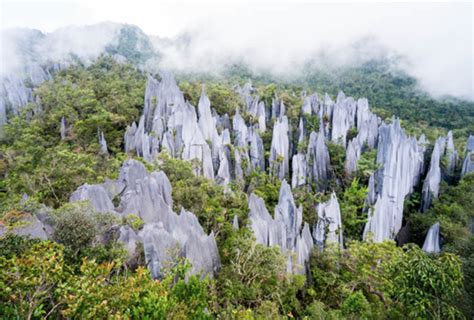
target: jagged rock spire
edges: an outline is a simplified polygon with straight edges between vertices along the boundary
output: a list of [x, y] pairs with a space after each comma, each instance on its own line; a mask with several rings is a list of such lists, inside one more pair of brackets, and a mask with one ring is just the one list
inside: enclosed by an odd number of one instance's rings
[[470, 135], [467, 141], [466, 146], [466, 156], [464, 161], [463, 164], [461, 175], [463, 176], [470, 173], [474, 171], [474, 135]]
[[428, 253], [439, 253], [440, 251], [440, 226], [439, 222], [437, 222], [432, 226], [431, 226], [426, 236], [423, 246], [422, 250]]
[[[309, 259], [309, 257], [313, 243], [308, 223], [302, 224], [302, 208], [297, 208], [294, 201], [290, 186], [283, 180], [280, 192], [279, 201], [275, 209], [275, 215], [274, 220], [269, 214], [262, 199], [252, 193], [249, 198], [249, 218], [251, 222], [251, 227], [258, 242], [268, 246], [279, 246], [288, 257], [287, 264], [287, 271], [291, 273], [304, 273], [306, 269], [305, 265]], [[297, 265], [294, 265], [292, 257], [296, 253], [297, 261]]]
[[108, 152], [107, 143], [105, 139], [104, 134], [103, 132], [99, 132], [99, 137], [100, 153], [106, 155], [110, 154]]
[[306, 184], [307, 166], [306, 159], [306, 155], [299, 153], [295, 155], [294, 155], [292, 159], [292, 183], [291, 181], [292, 188], [296, 188], [302, 186]]
[[376, 199], [375, 207], [369, 209], [368, 220], [364, 230], [364, 239], [368, 238], [371, 233], [375, 241], [380, 242], [387, 239], [394, 239], [402, 225], [404, 202], [406, 196], [412, 192], [413, 186], [418, 183], [417, 179], [423, 159], [420, 153], [419, 146], [416, 139], [406, 136], [401, 127], [398, 119], [393, 119], [392, 123], [388, 125], [384, 123], [380, 126], [379, 131], [377, 154], [377, 163], [382, 166], [376, 173], [375, 177], [376, 193]]
[[134, 250], [137, 241], [143, 242], [146, 261], [154, 277], [161, 277], [163, 267], [170, 264], [175, 259], [182, 256], [190, 260], [192, 267], [191, 273], [212, 276], [220, 266], [220, 262], [214, 234], [207, 235], [202, 228], [194, 214], [184, 210], [178, 215], [173, 210], [172, 191], [170, 182], [164, 172], [153, 172], [148, 174], [143, 164], [135, 160], [127, 160], [122, 167], [119, 178], [115, 181], [108, 181], [108, 186], [115, 185], [121, 186], [115, 194], [120, 197], [120, 205], [115, 209], [112, 203], [111, 197], [105, 190], [104, 185], [83, 185], [71, 195], [70, 201], [89, 200], [96, 210], [102, 212], [111, 212], [124, 217], [130, 214], [136, 214], [146, 223], [138, 235], [124, 227], [120, 231], [119, 240], [125, 244], [127, 249]]
[[458, 159], [458, 153], [455, 148], [454, 144], [452, 131], [449, 131], [447, 136], [446, 147], [446, 156], [448, 157], [447, 174], [452, 176], [454, 173], [456, 168], [456, 164]]
[[64, 140], [66, 137], [67, 133], [67, 130], [66, 123], [64, 115], [61, 119], [60, 126], [60, 132], [61, 140]]
[[355, 121], [355, 115], [357, 110], [355, 101], [351, 98], [346, 98], [342, 90], [338, 95], [336, 104], [334, 104], [333, 109], [332, 117], [331, 136], [331, 141], [339, 144], [345, 147], [347, 140], [347, 134], [350, 128], [354, 127]]
[[269, 162], [273, 173], [281, 179], [285, 179], [286, 176], [289, 172], [289, 129], [288, 120], [286, 116], [281, 116], [274, 125], [273, 130], [273, 134], [271, 146]]
[[319, 133], [312, 132], [310, 136], [308, 147], [307, 155], [309, 178], [313, 183], [315, 183], [320, 190], [325, 190], [329, 179], [330, 165], [329, 152], [325, 140], [324, 134], [321, 128]]
[[423, 185], [422, 196], [421, 212], [424, 212], [431, 206], [433, 199], [438, 198], [441, 179], [441, 172], [440, 163], [441, 157], [444, 152], [446, 141], [445, 137], [441, 137], [436, 140], [431, 158], [430, 167], [426, 177]]
[[314, 226], [313, 233], [314, 243], [322, 249], [327, 244], [334, 243], [342, 248], [343, 244], [342, 227], [341, 214], [339, 204], [335, 193], [333, 192], [330, 198], [327, 202], [321, 203], [317, 206], [317, 221]]

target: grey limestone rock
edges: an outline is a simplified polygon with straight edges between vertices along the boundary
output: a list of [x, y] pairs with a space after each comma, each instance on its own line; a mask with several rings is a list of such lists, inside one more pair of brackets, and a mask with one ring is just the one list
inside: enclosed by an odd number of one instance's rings
[[26, 236], [37, 239], [45, 240], [49, 239], [47, 227], [34, 215], [30, 214], [25, 214], [22, 218], [21, 223], [17, 226], [9, 230], [2, 224], [0, 224], [0, 238], [8, 232], [10, 232], [19, 236]]
[[182, 210], [179, 216], [170, 211], [170, 216], [168, 220], [174, 223], [167, 225], [161, 222], [146, 224], [139, 234], [144, 244], [145, 258], [154, 278], [160, 278], [163, 274], [163, 269], [172, 266], [180, 256], [189, 259], [192, 265], [191, 274], [199, 274], [212, 276], [218, 270], [220, 263], [214, 234], [206, 235], [196, 218], [192, 213]]
[[124, 225], [126, 226], [121, 226], [119, 229], [119, 236], [117, 240], [118, 242], [122, 243], [124, 247], [127, 251], [130, 258], [135, 256], [137, 253], [137, 247], [139, 242], [141, 242], [141, 239], [131, 227]]
[[317, 213], [318, 219], [313, 230], [314, 243], [322, 249], [326, 245], [332, 243], [337, 245], [342, 248], [343, 244], [342, 227], [341, 214], [339, 204], [335, 193], [333, 192], [330, 198], [327, 202], [321, 203], [317, 206]]
[[439, 222], [436, 222], [435, 224], [431, 226], [426, 236], [423, 246], [422, 250], [428, 253], [439, 253], [440, 251], [440, 226]]
[[273, 133], [270, 154], [269, 162], [273, 173], [281, 179], [284, 179], [289, 172], [289, 131], [288, 120], [285, 115], [277, 120], [273, 128]]
[[328, 149], [326, 145], [324, 134], [321, 128], [319, 133], [312, 132], [310, 136], [308, 147], [307, 156], [309, 176], [310, 181], [311, 181], [317, 185], [318, 189], [322, 190], [326, 189], [329, 178], [330, 162]]
[[60, 132], [61, 140], [64, 140], [66, 138], [67, 130], [66, 124], [64, 116], [61, 118], [60, 127]]
[[398, 119], [393, 119], [392, 123], [388, 125], [384, 123], [380, 126], [379, 131], [377, 154], [377, 162], [381, 167], [376, 173], [374, 179], [376, 199], [375, 206], [369, 210], [368, 221], [364, 230], [364, 238], [373, 237], [375, 241], [380, 242], [387, 239], [394, 239], [402, 225], [404, 203], [406, 196], [410, 194], [413, 190], [413, 186], [418, 183], [417, 178], [423, 161], [417, 140], [411, 137], [407, 137], [401, 128], [400, 123]]
[[337, 97], [337, 101], [333, 108], [332, 118], [331, 135], [331, 141], [332, 141], [341, 145], [346, 146], [347, 134], [350, 128], [354, 126], [356, 109], [356, 105], [355, 101], [351, 98], [345, 98], [344, 92], [340, 92]]
[[250, 162], [252, 170], [258, 170], [265, 171], [265, 166], [264, 149], [263, 142], [258, 132], [255, 128], [250, 128], [249, 133], [250, 131], [250, 148], [249, 152]]
[[234, 215], [233, 222], [233, 228], [234, 230], [238, 230], [239, 228], [239, 223], [238, 216], [236, 215]]
[[[306, 270], [305, 265], [309, 258], [310, 252], [313, 244], [311, 235], [308, 224], [302, 225], [302, 208], [296, 208], [290, 186], [284, 180], [280, 190], [279, 202], [275, 208], [275, 216], [273, 219], [268, 212], [262, 199], [251, 193], [249, 199], [249, 216], [251, 223], [251, 227], [258, 243], [268, 246], [279, 246], [288, 257], [287, 264], [287, 271], [291, 273], [304, 273]], [[293, 263], [292, 254], [297, 256], [296, 265]]]
[[448, 157], [447, 174], [452, 176], [454, 173], [456, 168], [456, 164], [458, 159], [458, 153], [455, 148], [453, 138], [452, 131], [449, 131], [447, 136], [446, 147], [446, 156]]
[[462, 170], [461, 172], [461, 176], [464, 176], [474, 171], [474, 135], [470, 135], [467, 141], [466, 146], [466, 156], [463, 162]]
[[441, 179], [441, 170], [440, 163], [441, 157], [444, 152], [446, 141], [445, 137], [441, 137], [436, 140], [431, 158], [430, 167], [424, 182], [422, 192], [422, 197], [421, 212], [425, 212], [431, 205], [433, 200], [434, 199], [438, 198]]
[[362, 147], [359, 142], [359, 139], [355, 138], [348, 143], [348, 145], [346, 151], [345, 169], [348, 174], [351, 174], [356, 171], [357, 167], [357, 163], [360, 158], [362, 150]]
[[296, 188], [302, 186], [306, 184], [307, 166], [306, 159], [306, 155], [299, 153], [295, 155], [294, 155], [292, 159], [292, 183], [291, 181], [292, 188]]
[[102, 213], [110, 212], [114, 212], [114, 206], [112, 202], [104, 188], [100, 185], [94, 185], [84, 184], [71, 194], [70, 198], [70, 202], [83, 201], [89, 201], [94, 209], [98, 212], [104, 212]]
[[212, 116], [210, 105], [210, 101], [205, 92], [205, 88], [203, 85], [201, 96], [198, 104], [199, 124], [200, 129], [202, 133], [204, 139], [208, 141], [212, 141], [212, 140], [217, 133], [216, 124], [214, 119]]
[[100, 150], [101, 154], [108, 155], [108, 151], [106, 139], [105, 140], [104, 134], [105, 133], [101, 132], [99, 134], [99, 140]]

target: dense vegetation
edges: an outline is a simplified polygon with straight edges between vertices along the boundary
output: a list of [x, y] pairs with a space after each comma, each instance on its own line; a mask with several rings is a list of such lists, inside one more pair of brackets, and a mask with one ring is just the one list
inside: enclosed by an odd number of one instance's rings
[[[164, 170], [172, 185], [175, 211], [183, 207], [194, 213], [205, 230], [216, 235], [222, 266], [214, 279], [188, 275], [189, 264], [186, 260], [168, 268], [163, 279], [153, 280], [145, 267], [143, 252], [132, 258], [114, 240], [118, 226], [128, 225], [137, 230], [143, 227], [140, 218], [132, 216], [123, 219], [94, 212], [86, 203], [68, 204], [68, 196], [82, 183], [94, 183], [117, 176], [119, 167], [127, 156], [123, 154], [123, 136], [127, 125], [138, 120], [143, 103], [145, 75], [129, 65], [117, 63], [105, 56], [89, 67], [77, 66], [61, 71], [34, 91], [41, 104], [40, 111], [31, 104], [20, 116], [12, 118], [5, 128], [0, 147], [0, 227], [11, 230], [26, 217], [45, 209], [40, 202], [51, 207], [54, 242], [31, 239], [8, 234], [0, 239], [0, 318], [147, 318], [151, 319], [220, 318], [397, 319], [441, 319], [472, 318], [474, 299], [474, 239], [469, 227], [474, 217], [474, 175], [467, 176], [450, 186], [444, 185], [439, 199], [426, 214], [417, 213], [418, 193], [408, 201], [406, 221], [411, 228], [411, 243], [401, 247], [390, 241], [379, 243], [359, 241], [367, 217], [363, 213], [367, 179], [375, 169], [375, 151], [364, 153], [353, 177], [344, 173], [344, 149], [337, 145], [329, 145], [332, 170], [330, 186], [337, 191], [341, 208], [346, 249], [328, 248], [322, 253], [317, 249], [313, 251], [308, 276], [286, 274], [286, 257], [277, 249], [257, 244], [247, 226], [247, 194], [253, 192], [263, 198], [271, 213], [277, 202], [281, 181], [264, 172], [253, 172], [243, 181], [235, 182], [228, 193], [212, 181], [194, 175], [191, 163], [171, 158], [163, 153], [154, 164], [147, 164], [148, 170]], [[457, 138], [473, 132], [473, 103], [453, 100], [439, 101], [415, 92], [416, 84], [404, 75], [393, 75], [378, 65], [369, 65], [356, 69], [348, 69], [332, 75], [309, 74], [304, 85], [270, 84], [267, 79], [255, 79], [256, 91], [268, 105], [275, 94], [285, 102], [290, 122], [296, 125], [301, 106], [300, 92], [307, 87], [312, 91], [336, 93], [339, 88], [356, 97], [366, 96], [382, 115], [396, 114], [406, 120], [406, 128], [412, 132], [456, 129]], [[212, 105], [219, 113], [232, 115], [242, 103], [229, 81], [206, 82], [206, 89]], [[329, 197], [315, 188], [294, 190], [295, 201], [303, 206], [305, 222], [315, 223], [315, 205]], [[443, 254], [427, 255], [420, 248], [427, 230], [434, 221], [440, 221], [444, 240]], [[201, 90], [200, 81], [182, 81], [180, 85], [187, 99], [196, 106]], [[105, 132], [109, 155], [99, 153], [98, 131]], [[68, 128], [65, 140], [61, 140], [59, 125], [63, 116]], [[237, 231], [231, 227], [235, 215], [242, 227]], [[241, 81], [244, 74], [235, 72], [232, 80]], [[267, 150], [272, 136], [262, 136]], [[315, 119], [307, 124], [314, 130], [319, 122]], [[127, 47], [133, 45], [125, 41], [118, 46]], [[21, 199], [27, 193], [29, 200]]]

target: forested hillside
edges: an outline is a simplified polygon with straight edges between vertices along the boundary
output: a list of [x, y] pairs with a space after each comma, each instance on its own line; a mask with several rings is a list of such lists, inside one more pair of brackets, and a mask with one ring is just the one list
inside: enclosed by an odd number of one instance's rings
[[16, 115], [12, 113], [2, 129], [0, 151], [0, 318], [32, 318], [269, 319], [469, 319], [473, 317], [474, 293], [474, 164], [474, 103], [453, 98], [434, 99], [420, 89], [416, 80], [401, 72], [393, 72], [388, 61], [374, 61], [358, 66], [329, 71], [310, 66], [306, 75], [292, 80], [254, 74], [241, 65], [231, 67], [222, 76], [176, 74], [177, 84], [170, 73], [150, 74], [135, 65], [141, 59], [124, 39], [137, 30], [126, 29], [118, 46], [108, 48], [110, 54], [123, 54], [134, 65], [103, 55], [89, 65], [78, 63], [52, 73], [51, 78], [32, 88], [33, 99]]

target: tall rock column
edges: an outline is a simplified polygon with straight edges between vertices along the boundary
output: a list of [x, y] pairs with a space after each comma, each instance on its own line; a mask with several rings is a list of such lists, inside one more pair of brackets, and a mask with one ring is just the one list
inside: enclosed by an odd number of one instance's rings
[[419, 182], [415, 179], [419, 174], [420, 167], [423, 160], [420, 153], [417, 139], [406, 136], [401, 127], [398, 119], [393, 119], [392, 123], [388, 125], [384, 123], [380, 126], [379, 131], [377, 154], [377, 163], [382, 166], [376, 173], [375, 177], [376, 193], [376, 199], [375, 207], [369, 209], [368, 220], [364, 230], [364, 239], [366, 239], [371, 235], [375, 241], [380, 242], [387, 239], [394, 239], [402, 225], [404, 203], [406, 196], [413, 191], [413, 186]]

